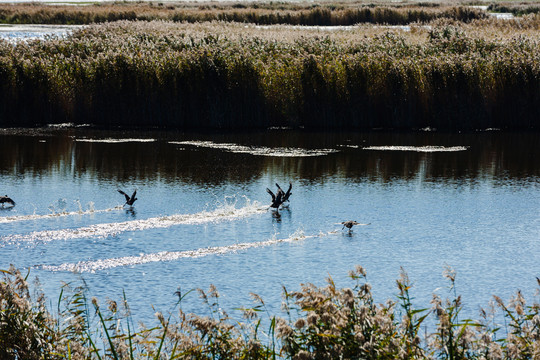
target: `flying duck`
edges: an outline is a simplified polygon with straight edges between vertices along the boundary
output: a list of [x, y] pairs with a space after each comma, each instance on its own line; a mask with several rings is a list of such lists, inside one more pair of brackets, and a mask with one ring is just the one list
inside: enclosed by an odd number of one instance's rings
[[13, 207], [15, 204], [15, 203], [12, 199], [7, 196], [9, 195], [4, 195], [6, 196], [0, 196], [0, 202], [2, 205], [3, 208], [4, 206], [4, 204], [7, 203], [12, 205]]
[[351, 232], [354, 225], [368, 225], [371, 223], [365, 224], [359, 223], [355, 221], [349, 220], [350, 221], [345, 221], [341, 223], [343, 226], [342, 231], [345, 227], [349, 229], [349, 232]]
[[118, 192], [124, 195], [126, 200], [126, 203], [123, 205], [127, 205], [125, 204], [132, 206], [137, 199], [135, 196], [136, 196], [137, 190], [135, 190], [131, 196], [130, 198], [126, 193], [121, 190], [118, 190]]

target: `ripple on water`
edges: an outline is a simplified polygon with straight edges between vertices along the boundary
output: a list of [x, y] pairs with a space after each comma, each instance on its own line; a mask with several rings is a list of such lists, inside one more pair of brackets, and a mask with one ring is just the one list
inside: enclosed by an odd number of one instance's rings
[[131, 138], [117, 139], [111, 138], [101, 139], [97, 139], [82, 138], [78, 139], [75, 139], [75, 141], [80, 142], [103, 143], [118, 143], [139, 142], [154, 142], [157, 140], [155, 139], [139, 139]]
[[187, 145], [199, 147], [219, 149], [235, 153], [244, 153], [258, 156], [281, 157], [300, 157], [323, 156], [340, 151], [335, 149], [313, 149], [291, 148], [273, 148], [261, 146], [247, 146], [230, 143], [216, 143], [209, 141], [171, 141], [170, 144]]
[[366, 150], [391, 151], [403, 151], [424, 152], [450, 152], [465, 151], [469, 148], [465, 146], [454, 146], [450, 147], [440, 146], [371, 146], [367, 147], [364, 147], [361, 149]]

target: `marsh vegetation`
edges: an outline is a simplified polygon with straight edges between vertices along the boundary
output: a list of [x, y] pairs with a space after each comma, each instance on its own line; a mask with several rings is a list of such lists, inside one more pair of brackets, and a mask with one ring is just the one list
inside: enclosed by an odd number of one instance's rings
[[[430, 305], [423, 304], [421, 309], [414, 305], [412, 284], [403, 268], [397, 283], [396, 297], [378, 305], [374, 300], [365, 270], [359, 266], [349, 273], [352, 287], [338, 288], [330, 277], [325, 287], [305, 283], [298, 291], [283, 290], [283, 314], [268, 313], [264, 299], [253, 293], [254, 307], [238, 309], [244, 320], [236, 318], [220, 307], [218, 290], [212, 285], [208, 291], [197, 290], [210, 315], [197, 315], [182, 308], [183, 298], [194, 294], [177, 291], [178, 301], [174, 310], [169, 313], [156, 312], [156, 326], [133, 325], [127, 299], [109, 300], [106, 307], [90, 296], [84, 286], [73, 288], [65, 285], [54, 311], [47, 306], [47, 301], [39, 291], [31, 296], [28, 275], [24, 276], [15, 268], [3, 272], [0, 284], [0, 354], [3, 359], [114, 359], [165, 358], [226, 359], [436, 359], [536, 359], [540, 354], [540, 305], [537, 300], [529, 305], [519, 290], [507, 303], [497, 296], [485, 309], [481, 309], [477, 320], [463, 318], [460, 314], [464, 300], [455, 293], [455, 271], [446, 268], [444, 275], [449, 279], [450, 295], [446, 300], [435, 294]], [[498, 310], [503, 315], [504, 325], [498, 323], [495, 316]], [[424, 325], [431, 320], [432, 326]]]
[[490, 128], [513, 129], [538, 129], [540, 116], [539, 17], [532, 15], [516, 20], [481, 19], [467, 24], [450, 20], [438, 20], [425, 25], [411, 25], [409, 31], [384, 27], [363, 26], [331, 30], [294, 28], [283, 26], [264, 28], [253, 25], [223, 22], [209, 22], [193, 24], [158, 21], [122, 21], [89, 26], [63, 38], [13, 43], [0, 40], [0, 119], [2, 126], [32, 126], [39, 124], [66, 122], [104, 126], [128, 126], [174, 128], [265, 128], [271, 126], [315, 128], [410, 129], [427, 127], [450, 130], [465, 130]]
[[55, 5], [51, 6], [33, 3], [16, 5], [0, 4], [0, 23], [19, 24], [84, 24], [99, 23], [123, 20], [139, 20], [148, 21], [157, 20], [193, 23], [197, 22], [218, 21], [262, 24], [317, 25], [321, 26], [332, 25], [352, 25], [360, 23], [404, 25], [415, 22], [424, 22], [442, 18], [465, 22], [487, 17], [486, 11], [456, 4], [416, 4], [412, 3], [408, 5], [366, 4], [359, 2], [313, 3], [291, 2], [268, 2], [222, 3], [208, 2], [200, 3], [180, 2], [167, 4], [150, 2], [118, 2], [112, 3], [90, 4], [86, 6]]

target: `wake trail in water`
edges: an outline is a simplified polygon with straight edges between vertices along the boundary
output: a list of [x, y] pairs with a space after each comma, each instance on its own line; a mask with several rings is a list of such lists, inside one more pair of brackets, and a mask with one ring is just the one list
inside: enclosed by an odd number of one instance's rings
[[200, 248], [195, 250], [179, 251], [174, 252], [166, 251], [156, 253], [144, 254], [137, 256], [130, 256], [90, 261], [83, 261], [75, 263], [65, 263], [57, 266], [47, 265], [37, 265], [36, 267], [46, 270], [52, 271], [89, 272], [94, 273], [98, 271], [125, 266], [131, 266], [155, 262], [173, 261], [184, 258], [197, 258], [212, 255], [223, 255], [229, 253], [234, 253], [252, 248], [264, 247], [284, 243], [288, 243], [311, 238], [318, 238], [327, 236], [336, 232], [321, 233], [316, 235], [305, 235], [302, 231], [298, 231], [289, 237], [284, 239], [271, 239], [259, 242], [243, 243], [217, 247]]
[[47, 214], [42, 214], [22, 215], [12, 216], [0, 217], [0, 223], [10, 223], [15, 222], [37, 220], [52, 219], [62, 217], [81, 215], [90, 215], [94, 214], [110, 212], [124, 209], [122, 206], [117, 206], [115, 207], [106, 209], [98, 210], [91, 209], [83, 211], [83, 210], [67, 212], [66, 211]]
[[165, 228], [177, 225], [186, 224], [194, 225], [212, 222], [231, 221], [267, 212], [267, 206], [262, 206], [256, 202], [251, 202], [247, 199], [247, 205], [240, 208], [235, 208], [234, 205], [225, 205], [212, 211], [205, 211], [193, 214], [179, 214], [152, 218], [141, 220], [134, 220], [122, 222], [97, 224], [73, 229], [47, 230], [34, 232], [27, 234], [20, 234], [4, 236], [0, 237], [0, 246], [8, 244], [15, 244], [25, 242], [40, 242], [44, 243], [56, 240], [68, 240], [93, 237], [103, 238], [116, 235], [123, 232], [132, 231], [137, 231], [160, 228]]

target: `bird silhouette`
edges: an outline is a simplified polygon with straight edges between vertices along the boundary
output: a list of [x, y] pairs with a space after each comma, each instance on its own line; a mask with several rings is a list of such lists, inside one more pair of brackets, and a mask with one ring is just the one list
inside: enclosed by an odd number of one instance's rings
[[15, 203], [12, 199], [7, 196], [9, 195], [4, 195], [6, 196], [0, 196], [0, 202], [2, 205], [3, 208], [4, 206], [4, 204], [7, 203], [12, 205], [13, 207], [15, 204]]
[[292, 189], [292, 183], [289, 183], [289, 187], [287, 191], [288, 192], [283, 192], [283, 191], [279, 185], [279, 184], [276, 183], [275, 185], [276, 185], [278, 189], [279, 190], [277, 191], [282, 193], [282, 202], [289, 202], [289, 198], [291, 194], [292, 195], [291, 191]]
[[283, 202], [283, 196], [284, 194], [282, 190], [278, 188], [277, 195], [273, 193], [270, 189], [266, 188], [266, 191], [270, 194], [272, 198], [272, 202], [270, 206], [271, 207], [276, 209], [280, 208], [279, 207]]
[[137, 190], [135, 190], [131, 196], [131, 197], [127, 194], [121, 190], [118, 189], [118, 192], [124, 195], [126, 200], [126, 203], [123, 205], [127, 205], [125, 204], [132, 206], [137, 199], [135, 196], [136, 196]]
[[370, 225], [368, 224], [370, 223], [366, 224], [359, 223], [355, 221], [350, 220], [348, 221], [341, 222], [342, 226], [343, 225], [342, 231], [345, 227], [349, 229], [349, 232], [351, 232], [354, 225]]

